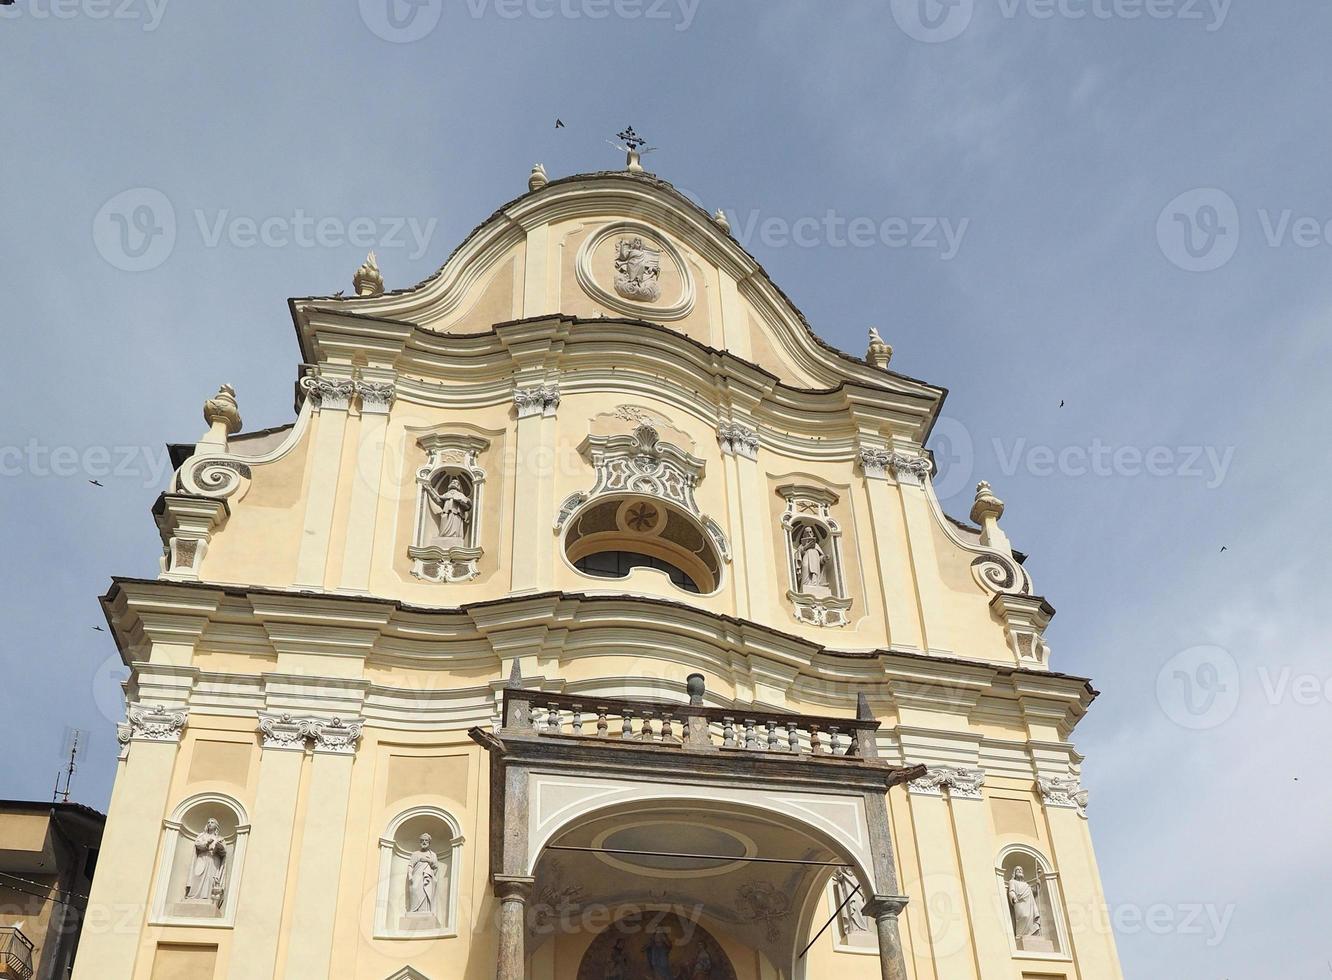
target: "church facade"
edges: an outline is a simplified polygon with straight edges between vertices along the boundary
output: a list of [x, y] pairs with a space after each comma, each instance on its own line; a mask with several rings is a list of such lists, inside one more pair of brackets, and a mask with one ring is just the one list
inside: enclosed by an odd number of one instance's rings
[[354, 276], [354, 295], [291, 301], [301, 356], [293, 425], [246, 434], [235, 392], [225, 386], [204, 404], [207, 433], [175, 451], [176, 473], [153, 510], [164, 552], [156, 579], [117, 578], [102, 601], [130, 675], [118, 773], [88, 919], [74, 980], [823, 980], [1046, 980], [1121, 976], [1088, 828], [1073, 729], [1096, 696], [1088, 681], [1053, 671], [1043, 633], [1052, 615], [999, 524], [1005, 505], [982, 483], [967, 522], [944, 515], [934, 492], [927, 439], [946, 392], [890, 369], [891, 348], [874, 332], [864, 358], [832, 350], [715, 216], [645, 171], [631, 143], [627, 169], [552, 180], [538, 164], [525, 192], [478, 227], [429, 281], [387, 292], [373, 254]]

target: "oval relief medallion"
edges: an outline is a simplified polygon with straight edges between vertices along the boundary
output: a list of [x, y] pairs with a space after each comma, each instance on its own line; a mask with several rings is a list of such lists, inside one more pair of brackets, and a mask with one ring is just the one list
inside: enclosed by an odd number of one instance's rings
[[692, 275], [680, 251], [663, 234], [640, 222], [620, 221], [606, 225], [587, 238], [578, 253], [575, 268], [579, 284], [590, 296], [609, 309], [634, 317], [657, 321], [679, 320], [691, 313], [695, 300], [695, 289]]

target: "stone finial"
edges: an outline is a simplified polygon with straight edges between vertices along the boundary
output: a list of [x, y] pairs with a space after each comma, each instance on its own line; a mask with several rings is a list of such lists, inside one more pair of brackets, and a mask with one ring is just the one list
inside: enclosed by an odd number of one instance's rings
[[377, 263], [377, 258], [374, 251], [370, 251], [365, 262], [357, 271], [353, 279], [353, 286], [357, 294], [364, 297], [384, 294], [384, 280]]
[[510, 689], [521, 689], [523, 685], [523, 679], [520, 658], [515, 657], [513, 661], [510, 674], [507, 682], [506, 687]]
[[877, 328], [871, 327], [869, 331], [869, 344], [866, 356], [866, 360], [873, 366], [880, 369], [886, 369], [891, 361], [893, 354], [893, 348], [883, 340]]
[[[242, 427], [242, 419], [239, 411], [234, 388], [228, 384], [223, 384], [214, 396], [205, 401], [203, 408], [204, 419], [210, 425], [210, 434], [221, 435], [223, 443], [226, 436], [240, 431]], [[223, 432], [213, 433], [221, 427]]]
[[863, 692], [858, 692], [857, 697], [857, 719], [866, 721], [870, 720], [874, 720], [874, 715], [869, 703], [868, 696]]
[[543, 164], [538, 162], [533, 165], [528, 181], [529, 191], [536, 191], [546, 187], [549, 183], [549, 177]]
[[703, 705], [706, 691], [706, 680], [703, 674], [693, 673], [688, 676], [686, 680], [686, 688], [690, 701], [690, 705]]
[[713, 217], [714, 222], [728, 235], [731, 233], [731, 224], [723, 209], [718, 209]]
[[986, 481], [981, 481], [977, 486], [976, 496], [970, 514], [971, 520], [981, 526], [981, 544], [1011, 555], [1011, 545], [1005, 533], [999, 526], [998, 521], [1004, 511], [1004, 503], [992, 492], [990, 484]]
[[997, 521], [1003, 514], [1005, 505], [992, 491], [991, 486], [988, 481], [980, 481], [977, 486], [975, 500], [970, 515], [973, 522], [983, 525], [987, 518]]

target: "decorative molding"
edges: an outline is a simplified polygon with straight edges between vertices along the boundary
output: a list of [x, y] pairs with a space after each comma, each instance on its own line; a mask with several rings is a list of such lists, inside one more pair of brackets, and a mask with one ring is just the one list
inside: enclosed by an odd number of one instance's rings
[[518, 418], [522, 419], [535, 416], [554, 417], [561, 401], [560, 390], [556, 384], [547, 384], [515, 389], [513, 396]]
[[858, 454], [858, 460], [864, 475], [867, 479], [886, 479], [890, 473], [898, 481], [920, 486], [929, 476], [932, 470], [932, 465], [928, 457], [923, 455], [911, 455], [894, 450], [871, 447], [860, 447]]
[[576, 511], [589, 500], [589, 493], [580, 491], [568, 496], [561, 506], [554, 523], [554, 531], [559, 532]]
[[983, 770], [958, 767], [940, 766], [929, 767], [925, 776], [910, 781], [908, 785], [909, 791], [914, 794], [941, 797], [946, 788], [951, 799], [981, 800], [984, 775]]
[[317, 410], [347, 410], [356, 394], [357, 384], [353, 379], [337, 379], [327, 378], [317, 375], [309, 375], [300, 381], [299, 386], [306, 394]]
[[679, 506], [696, 518], [702, 517], [693, 492], [703, 477], [705, 462], [671, 443], [662, 441], [656, 427], [648, 423], [640, 423], [631, 434], [589, 435], [581, 448], [591, 459], [597, 478], [594, 487], [585, 494], [589, 501], [610, 494], [639, 494], [658, 498]]
[[729, 455], [738, 455], [751, 460], [756, 460], [759, 444], [759, 437], [756, 431], [739, 423], [731, 422], [724, 422], [718, 426], [717, 433], [722, 452]]
[[[1001, 592], [991, 598], [990, 607], [1005, 624], [1008, 643], [1020, 666], [1032, 669], [1049, 669], [1050, 648], [1044, 639], [1044, 633], [1054, 614], [1054, 608], [1042, 597]], [[1000, 561], [986, 563], [979, 559], [973, 564], [973, 572], [984, 567], [999, 567]]]
[[[161, 565], [162, 578], [193, 581], [200, 578], [202, 562], [213, 534], [228, 521], [230, 510], [226, 500], [207, 496], [163, 493], [152, 509], [164, 550]], [[228, 461], [212, 461], [222, 467]], [[234, 476], [236, 471], [223, 469]]]
[[131, 741], [179, 742], [188, 717], [188, 708], [183, 707], [171, 708], [153, 704], [132, 703], [127, 705], [127, 719], [117, 726], [117, 739], [123, 746]]
[[1083, 818], [1087, 817], [1088, 791], [1083, 789], [1078, 778], [1074, 777], [1053, 778], [1049, 777], [1038, 777], [1038, 787], [1046, 807], [1076, 809]]

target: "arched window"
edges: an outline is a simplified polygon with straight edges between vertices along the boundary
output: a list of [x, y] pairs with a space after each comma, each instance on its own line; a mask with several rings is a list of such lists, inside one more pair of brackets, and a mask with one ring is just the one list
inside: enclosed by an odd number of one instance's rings
[[380, 859], [375, 932], [377, 938], [434, 938], [456, 935], [459, 873], [463, 838], [458, 822], [446, 810], [431, 806], [419, 806], [401, 813], [391, 822], [380, 842]]
[[1012, 845], [1001, 852], [996, 868], [997, 883], [1002, 897], [1002, 906], [1008, 910], [1008, 930], [1015, 954], [1040, 956], [1063, 955], [1067, 950], [1059, 892], [1058, 877], [1045, 857], [1032, 848], [1021, 845]]
[[233, 926], [249, 830], [248, 818], [242, 805], [231, 797], [214, 793], [194, 795], [179, 804], [165, 823], [160, 850], [151, 922], [168, 925]]
[[651, 568], [665, 573], [675, 586], [690, 593], [712, 593], [720, 583], [722, 559], [712, 537], [700, 523], [684, 511], [657, 499], [635, 496], [613, 496], [596, 501], [574, 516], [565, 539], [565, 554], [574, 567], [585, 574], [601, 578], [624, 578], [637, 568]]

